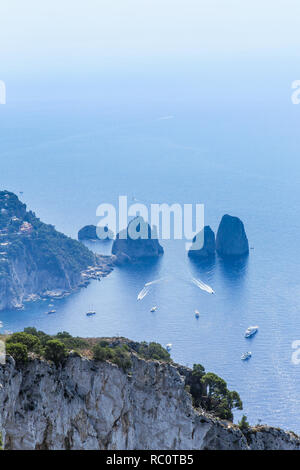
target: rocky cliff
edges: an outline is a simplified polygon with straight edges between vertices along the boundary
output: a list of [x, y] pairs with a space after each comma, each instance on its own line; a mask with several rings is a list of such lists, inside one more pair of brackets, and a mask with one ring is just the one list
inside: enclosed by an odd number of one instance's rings
[[213, 231], [210, 226], [205, 226], [203, 230], [196, 235], [193, 239], [192, 244], [188, 252], [188, 256], [192, 258], [200, 259], [204, 259], [214, 257], [216, 248], [215, 241], [215, 235]]
[[16, 195], [7, 191], [0, 191], [0, 310], [8, 308], [20, 308], [25, 301], [35, 300], [40, 297], [59, 296], [67, 294], [82, 286], [86, 285], [90, 278], [103, 276], [112, 270], [109, 257], [102, 257], [93, 253], [78, 241], [74, 240], [55, 230], [54, 226], [45, 224], [38, 219], [33, 212], [27, 210], [26, 205], [20, 202]]
[[216, 241], [216, 249], [219, 255], [223, 257], [230, 257], [243, 256], [249, 254], [249, 246], [247, 237], [245, 231], [243, 222], [237, 217], [235, 217], [225, 214], [222, 218], [217, 232]]
[[0, 427], [6, 449], [175, 449], [300, 449], [300, 440], [295, 434], [272, 428], [266, 427], [250, 428], [245, 435], [231, 422], [218, 420], [207, 414], [193, 408], [191, 398], [185, 387], [184, 369], [171, 364], [151, 360], [147, 361], [136, 356], [132, 357], [132, 368], [127, 373], [110, 362], [99, 362], [75, 356], [71, 354], [64, 365], [57, 368], [44, 360], [34, 359], [26, 364], [17, 367], [13, 359], [9, 357], [5, 365], [0, 366]]
[[117, 264], [121, 264], [129, 262], [135, 262], [140, 260], [159, 257], [164, 251], [158, 240], [155, 232], [155, 228], [151, 228], [149, 224], [141, 217], [137, 217], [129, 222], [127, 229], [118, 233], [112, 247], [112, 255], [114, 255], [115, 263]]

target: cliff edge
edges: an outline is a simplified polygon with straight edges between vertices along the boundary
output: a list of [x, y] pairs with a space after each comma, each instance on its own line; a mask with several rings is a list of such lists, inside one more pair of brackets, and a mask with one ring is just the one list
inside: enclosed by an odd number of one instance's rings
[[25, 204], [21, 202], [15, 194], [7, 191], [0, 191], [0, 310], [16, 308], [22, 308], [24, 302], [34, 300], [43, 297], [62, 296], [70, 293], [78, 288], [86, 285], [91, 278], [98, 278], [109, 273], [112, 269], [110, 257], [96, 255], [79, 242], [57, 231], [54, 226], [43, 223], [32, 211], [28, 211]]
[[245, 449], [300, 449], [300, 439], [292, 433], [269, 427], [249, 428], [244, 435], [237, 426], [228, 421], [222, 421], [198, 409], [193, 408], [191, 396], [186, 390], [183, 368], [169, 363], [152, 360], [144, 360], [136, 355], [132, 355], [132, 366], [127, 372], [108, 361], [100, 362], [77, 356], [71, 353], [63, 366], [56, 367], [51, 363], [36, 358], [21, 366], [17, 366], [12, 358], [8, 357], [6, 364], [0, 367], [0, 431], [2, 431], [5, 449], [120, 449], [168, 449], [172, 450], [213, 449], [221, 450], [226, 449], [238, 450]]

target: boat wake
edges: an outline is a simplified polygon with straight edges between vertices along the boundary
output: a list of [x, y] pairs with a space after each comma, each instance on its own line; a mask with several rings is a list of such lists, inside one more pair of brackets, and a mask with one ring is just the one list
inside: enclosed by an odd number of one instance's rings
[[162, 278], [155, 280], [145, 283], [146, 288], [148, 286], [152, 286], [150, 285], [156, 284], [164, 280], [165, 280], [165, 278]]
[[141, 300], [149, 293], [150, 287], [148, 286], [144, 286], [142, 290], [139, 293], [137, 297], [137, 300]]
[[214, 294], [215, 292], [210, 286], [202, 282], [202, 281], [195, 278], [192, 278], [192, 282], [198, 287], [202, 290], [203, 290], [209, 293], [210, 294]]

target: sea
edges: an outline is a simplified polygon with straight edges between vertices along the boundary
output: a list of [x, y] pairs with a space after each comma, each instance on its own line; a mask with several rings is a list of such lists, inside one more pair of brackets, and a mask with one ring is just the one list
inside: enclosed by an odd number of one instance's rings
[[[175, 361], [190, 366], [196, 362], [225, 379], [229, 388], [239, 392], [244, 406], [243, 411], [234, 413], [236, 422], [245, 413], [252, 425], [263, 423], [300, 432], [300, 365], [292, 362], [293, 342], [300, 339], [300, 222], [299, 205], [300, 183], [300, 107], [291, 102], [291, 82], [297, 78], [298, 66], [288, 58], [265, 57], [255, 58], [241, 56], [233, 58], [187, 60], [184, 64], [145, 64], [104, 74], [98, 69], [76, 77], [41, 79], [34, 83], [7, 82], [7, 104], [0, 106], [0, 188], [15, 192], [44, 222], [53, 224], [56, 228], [75, 239], [81, 226], [98, 223], [96, 209], [100, 203], [113, 204], [117, 209], [119, 195], [127, 195], [129, 203], [137, 201], [147, 205], [153, 203], [204, 204], [205, 222], [216, 232], [223, 213], [238, 216], [244, 223], [251, 248], [249, 258], [226, 263], [219, 258], [201, 265], [188, 259], [185, 240], [161, 240], [165, 253], [156, 261], [118, 267], [108, 276], [65, 298], [53, 301], [56, 314], [47, 315], [48, 302], [42, 301], [28, 304], [24, 310], [0, 312], [3, 330], [20, 331], [30, 325], [51, 334], [64, 330], [81, 337], [121, 335], [139, 341], [155, 341], [165, 345], [172, 342], [171, 356]], [[99, 253], [110, 254], [111, 242], [90, 242], [87, 246]], [[213, 288], [215, 296], [205, 292], [190, 281], [195, 277]], [[158, 279], [164, 280], [151, 286], [143, 300], [136, 300], [145, 283]], [[244, 332], [251, 325], [259, 325], [259, 331], [252, 339], [245, 339]], [[243, 362], [240, 355], [248, 350], [252, 352], [251, 359]], [[89, 318], [84, 313], [92, 307], [97, 314]], [[195, 319], [195, 308], [200, 312], [199, 318]], [[154, 305], [158, 307], [154, 313], [149, 311]]]

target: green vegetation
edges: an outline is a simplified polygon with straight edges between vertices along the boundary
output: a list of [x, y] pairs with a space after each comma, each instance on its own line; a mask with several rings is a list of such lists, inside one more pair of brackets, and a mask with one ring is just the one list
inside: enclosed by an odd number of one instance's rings
[[169, 352], [158, 343], [154, 342], [150, 342], [149, 344], [146, 342], [141, 342], [138, 347], [137, 351], [139, 355], [146, 359], [150, 359], [161, 360], [165, 362], [170, 362], [171, 358]]
[[114, 363], [120, 367], [125, 371], [129, 369], [132, 364], [129, 351], [128, 353], [128, 348], [126, 344], [120, 346], [112, 347], [108, 342], [104, 341], [100, 341], [97, 345], [94, 346], [93, 351], [93, 358], [98, 361], [104, 361], [108, 360]]
[[[124, 338], [101, 339], [73, 337], [70, 333], [63, 331], [53, 335], [49, 335], [32, 327], [26, 327], [23, 332], [11, 334], [6, 340], [6, 352], [15, 358], [18, 364], [27, 362], [30, 356], [39, 356], [51, 361], [57, 366], [63, 362], [71, 350], [100, 362], [109, 361], [128, 372], [132, 365], [132, 353], [147, 360], [157, 360], [165, 362], [171, 362], [170, 354], [160, 344], [153, 342], [144, 342], [138, 343], [129, 341]], [[192, 397], [194, 407], [203, 409], [222, 419], [233, 420], [233, 409], [243, 410], [243, 406], [239, 394], [235, 391], [229, 390], [225, 381], [215, 373], [207, 372], [201, 364], [194, 364], [192, 371], [187, 371], [185, 389]], [[239, 423], [240, 429], [245, 431], [249, 426], [245, 415]]]
[[48, 335], [42, 331], [38, 331], [35, 327], [26, 327], [23, 332], [14, 333], [6, 339], [6, 352], [10, 355], [19, 363], [27, 362], [28, 358], [28, 353], [33, 353], [46, 359], [52, 361], [57, 365], [63, 361], [66, 356], [68, 351], [73, 350], [77, 350], [88, 349], [88, 342], [85, 340], [77, 337], [73, 337], [67, 332], [63, 331], [54, 336]]
[[[9, 244], [1, 251], [5, 251], [5, 255], [0, 261], [0, 274], [9, 280], [11, 276], [8, 260], [22, 259], [28, 256], [34, 258], [37, 271], [44, 270], [53, 275], [64, 278], [68, 272], [73, 274], [72, 278], [79, 277], [81, 272], [89, 266], [95, 265], [95, 255], [85, 246], [81, 243], [57, 231], [53, 225], [43, 223], [32, 211], [27, 211], [26, 205], [21, 202], [15, 194], [7, 191], [0, 191], [0, 229], [2, 233], [1, 241]], [[22, 233], [21, 229], [24, 223], [30, 224], [29, 230]]]
[[242, 409], [242, 402], [239, 395], [236, 391], [229, 391], [226, 382], [221, 378], [213, 373], [207, 373], [201, 378], [201, 382], [202, 382], [206, 390], [207, 396], [207, 405], [209, 410], [214, 411], [215, 414], [221, 418], [226, 419], [232, 420], [233, 418], [232, 409], [236, 408], [240, 410]]
[[67, 355], [67, 349], [65, 345], [60, 341], [56, 339], [54, 339], [47, 342], [45, 348], [44, 353], [45, 359], [52, 361], [57, 365], [58, 365], [63, 362]]
[[12, 356], [17, 363], [23, 363], [27, 362], [28, 358], [28, 350], [26, 346], [26, 345], [19, 343], [9, 343], [7, 344], [6, 345], [6, 352], [7, 354]]
[[37, 337], [42, 347], [45, 347], [46, 344], [46, 342], [53, 338], [49, 335], [48, 335], [42, 331], [35, 330], [37, 329], [33, 327], [26, 327], [25, 329], [24, 327], [24, 332], [30, 335]]
[[28, 351], [33, 352], [39, 353], [40, 351], [40, 343], [39, 339], [35, 336], [31, 334], [29, 334], [25, 332], [18, 332], [20, 333], [15, 333], [10, 336], [7, 340], [6, 343], [6, 347], [10, 344], [20, 344], [25, 345]]
[[83, 349], [88, 348], [88, 342], [85, 340], [81, 338], [77, 337], [73, 337], [72, 335], [65, 331], [57, 333], [57, 334], [54, 338], [59, 340], [60, 341], [65, 345], [67, 349]]
[[216, 374], [210, 372], [206, 373], [204, 367], [200, 364], [194, 364], [192, 373], [190, 379], [190, 392], [193, 398], [193, 403], [195, 407], [201, 407], [222, 419], [233, 420], [233, 415], [232, 410], [237, 409], [241, 410], [243, 407], [239, 394], [235, 391], [228, 390], [226, 382]]
[[248, 421], [247, 420], [247, 416], [245, 415], [243, 415], [241, 420], [238, 423], [238, 425], [241, 431], [244, 432], [248, 430], [250, 426]]

